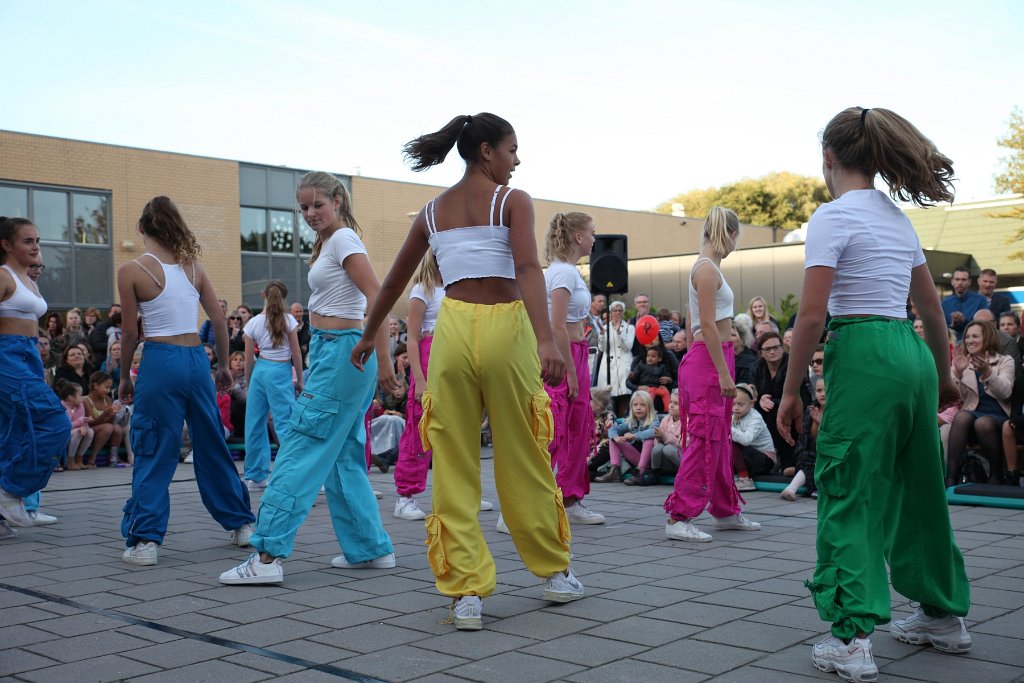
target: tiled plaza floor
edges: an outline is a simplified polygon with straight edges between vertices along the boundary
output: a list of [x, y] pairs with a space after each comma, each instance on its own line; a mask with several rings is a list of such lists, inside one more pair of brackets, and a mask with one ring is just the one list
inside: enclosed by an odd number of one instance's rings
[[[121, 563], [120, 509], [129, 492], [130, 469], [56, 474], [44, 496], [43, 510], [61, 518], [58, 525], [21, 530], [17, 539], [0, 542], [0, 680], [76, 683], [114, 680], [203, 682], [344, 680], [529, 682], [560, 680], [582, 682], [799, 681], [840, 679], [813, 670], [808, 646], [825, 632], [803, 584], [813, 569], [815, 506], [808, 498], [790, 504], [767, 492], [747, 494], [747, 514], [764, 525], [758, 533], [718, 532], [712, 544], [687, 544], [666, 540], [661, 505], [669, 488], [595, 484], [587, 503], [609, 517], [606, 526], [574, 527], [573, 566], [588, 590], [586, 599], [558, 607], [540, 601], [540, 581], [522, 567], [509, 537], [493, 531], [498, 512], [480, 513], [481, 523], [499, 568], [497, 593], [484, 601], [485, 631], [462, 633], [441, 622], [448, 616], [448, 600], [435, 592], [426, 557], [422, 523], [394, 520], [392, 475], [371, 474], [375, 488], [386, 493], [380, 511], [397, 550], [398, 568], [384, 571], [341, 571], [328, 565], [338, 549], [322, 497], [299, 534], [294, 555], [285, 564], [285, 585], [278, 587], [225, 587], [216, 577], [246, 556], [208, 516], [200, 503], [191, 466], [181, 465], [172, 488], [172, 517], [158, 567], [142, 568]], [[950, 511], [972, 583], [973, 608], [967, 620], [975, 642], [970, 655], [952, 656], [895, 642], [882, 627], [872, 639], [881, 681], [1024, 682], [1024, 511], [954, 506]], [[490, 460], [483, 460], [484, 495], [497, 504]], [[896, 615], [910, 612], [904, 599], [892, 595]]]

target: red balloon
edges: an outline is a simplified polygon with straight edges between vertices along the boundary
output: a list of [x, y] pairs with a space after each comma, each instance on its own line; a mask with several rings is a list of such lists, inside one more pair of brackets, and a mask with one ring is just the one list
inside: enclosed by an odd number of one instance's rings
[[651, 315], [645, 315], [638, 319], [636, 323], [636, 338], [643, 346], [654, 342], [660, 332], [659, 324], [656, 318]]

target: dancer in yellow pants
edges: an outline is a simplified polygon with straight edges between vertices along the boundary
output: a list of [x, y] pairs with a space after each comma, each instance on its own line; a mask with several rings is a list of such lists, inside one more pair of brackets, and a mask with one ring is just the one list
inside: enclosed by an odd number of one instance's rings
[[427, 517], [428, 553], [439, 591], [453, 598], [452, 618], [457, 630], [476, 630], [482, 628], [482, 599], [495, 588], [495, 566], [481, 533], [477, 516], [480, 497], [479, 428], [483, 410], [487, 409], [495, 441], [495, 477], [506, 524], [528, 569], [545, 580], [543, 598], [557, 603], [582, 598], [584, 589], [569, 568], [569, 529], [547, 450], [552, 434], [550, 402], [541, 382], [561, 383], [566, 365], [555, 343], [547, 313], [544, 282], [537, 256], [532, 200], [524, 193], [506, 187], [517, 164], [518, 139], [508, 121], [487, 113], [455, 118], [441, 130], [410, 142], [405, 149], [415, 171], [438, 165], [455, 145], [467, 165], [463, 180], [427, 204], [414, 221], [408, 237], [369, 314], [364, 335], [351, 354], [357, 368], [369, 358], [374, 334], [401, 293], [429, 245], [433, 249], [446, 291], [431, 348], [421, 430], [425, 448], [433, 448], [433, 514]]

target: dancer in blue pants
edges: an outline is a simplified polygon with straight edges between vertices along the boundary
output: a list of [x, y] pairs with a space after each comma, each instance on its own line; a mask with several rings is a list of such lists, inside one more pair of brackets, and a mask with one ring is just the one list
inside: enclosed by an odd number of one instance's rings
[[28, 273], [29, 266], [39, 259], [39, 235], [37, 227], [26, 219], [0, 217], [0, 355], [4, 360], [4, 368], [0, 375], [0, 394], [11, 400], [0, 401], [0, 514], [13, 526], [33, 526], [33, 519], [26, 510], [24, 498], [42, 490], [67, 446], [71, 427], [60, 401], [44, 381], [43, 367], [36, 345], [39, 318], [46, 314], [47, 305]]
[[[297, 531], [309, 512], [323, 483], [334, 529], [343, 553], [332, 560], [332, 567], [348, 569], [395, 567], [393, 547], [382, 525], [378, 505], [366, 472], [364, 416], [372, 399], [378, 375], [378, 362], [373, 356], [361, 373], [346, 362], [362, 334], [362, 323], [367, 304], [374, 301], [379, 285], [359, 235], [348, 192], [338, 179], [328, 173], [312, 172], [300, 179], [297, 191], [298, 204], [308, 225], [316, 232], [308, 279], [312, 292], [309, 302], [312, 338], [310, 343], [308, 380], [294, 407], [289, 432], [277, 456], [275, 466], [262, 498], [255, 531], [250, 542], [256, 551], [242, 563], [220, 575], [223, 584], [278, 584], [283, 582], [282, 559], [290, 556]], [[383, 328], [376, 338], [376, 356], [386, 359], [379, 367], [379, 375], [386, 384], [394, 383], [393, 367], [388, 359], [388, 332]]]
[[[222, 310], [207, 274], [198, 262], [200, 247], [171, 199], [159, 195], [146, 204], [138, 225], [147, 253], [123, 265], [117, 273], [123, 323], [120, 400], [128, 405], [134, 402], [130, 436], [134, 462], [131, 497], [125, 505], [121, 530], [128, 546], [121, 559], [136, 565], [155, 565], [166, 532], [170, 509], [169, 486], [177, 465], [183, 423], [187, 423], [193, 446], [196, 479], [204, 506], [223, 528], [232, 532], [231, 541], [240, 546], [248, 545], [253, 519], [247, 491], [238, 476], [223, 435], [208, 358], [197, 334], [198, 307], [201, 303], [215, 330], [218, 363], [217, 383], [225, 389], [230, 383], [227, 331]], [[137, 315], [141, 312], [146, 340], [136, 385], [131, 384], [131, 366], [138, 339]]]

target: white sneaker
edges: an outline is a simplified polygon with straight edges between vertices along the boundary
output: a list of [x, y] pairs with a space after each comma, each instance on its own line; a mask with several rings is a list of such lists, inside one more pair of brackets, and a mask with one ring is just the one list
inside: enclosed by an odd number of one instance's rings
[[482, 629], [482, 601], [479, 596], [471, 595], [467, 595], [453, 601], [451, 608], [451, 619], [457, 630], [467, 630], [474, 631]]
[[230, 585], [258, 585], [279, 584], [283, 583], [283, 568], [281, 558], [276, 558], [270, 563], [264, 563], [260, 561], [260, 553], [254, 552], [241, 564], [221, 574], [219, 578], [220, 583]]
[[480, 503], [480, 511], [494, 511], [494, 506], [492, 502], [482, 499]]
[[183, 461], [183, 463], [190, 464], [194, 463], [194, 451], [190, 450], [188, 454], [186, 456]]
[[268, 480], [257, 481], [251, 480], [246, 480], [246, 484], [247, 490], [251, 492], [255, 492], [264, 490], [267, 486]]
[[335, 568], [346, 569], [386, 569], [393, 568], [397, 565], [394, 552], [367, 561], [356, 563], [350, 563], [347, 559], [344, 554], [332, 559], [331, 566]]
[[605, 523], [605, 518], [602, 514], [591, 511], [584, 504], [582, 500], [578, 500], [573, 504], [565, 509], [566, 515], [570, 523], [589, 525], [597, 525]]
[[848, 644], [830, 634], [828, 637], [815, 644], [812, 649], [812, 664], [819, 670], [825, 672], [836, 672], [844, 681], [868, 682], [877, 680], [878, 670], [873, 659], [870, 640], [866, 638], [854, 638]]
[[499, 512], [499, 517], [496, 524], [496, 530], [501, 533], [506, 534], [510, 534], [509, 530], [503, 519], [503, 517]]
[[665, 528], [665, 532], [667, 537], [673, 540], [677, 540], [693, 542], [711, 542], [712, 536], [696, 528], [691, 519], [683, 521], [667, 522]]
[[581, 599], [584, 595], [584, 588], [571, 569], [567, 567], [566, 574], [558, 572], [546, 579], [543, 585], [543, 599], [558, 603], [565, 603]]
[[126, 548], [122, 556], [123, 561], [129, 563], [142, 566], [149, 566], [156, 565], [158, 561], [158, 545], [154, 542], [139, 542], [134, 546]]
[[7, 521], [10, 526], [27, 527], [33, 526], [33, 520], [25, 508], [23, 498], [19, 498], [0, 488], [0, 513]]
[[424, 519], [427, 515], [419, 508], [415, 499], [411, 497], [399, 497], [396, 502], [393, 514], [395, 518], [414, 521]]
[[756, 491], [756, 486], [752, 478], [748, 476], [749, 477], [736, 477], [735, 483], [737, 490], [741, 492]]
[[33, 520], [33, 526], [42, 526], [51, 525], [57, 523], [58, 519], [54, 516], [37, 511], [29, 511], [28, 514]]
[[898, 641], [914, 645], [931, 645], [936, 649], [943, 652], [958, 654], [969, 652], [972, 645], [972, 640], [961, 617], [950, 615], [943, 617], [928, 617], [920, 607], [909, 617], [891, 622], [890, 634]]
[[[381, 500], [379, 499], [383, 499], [384, 495], [383, 493], [377, 490], [373, 490], [373, 493], [376, 499]], [[321, 488], [321, 492], [325, 492], [323, 488]]]
[[254, 531], [253, 525], [248, 523], [231, 532], [231, 542], [236, 545], [242, 547], [249, 546], [251, 537]]
[[792, 502], [796, 501], [797, 495], [795, 491], [791, 489], [787, 488], [780, 492], [780, 498]]
[[725, 530], [755, 531], [760, 530], [761, 525], [746, 518], [742, 513], [726, 517], [718, 518], [713, 518], [713, 524], [716, 529]]

